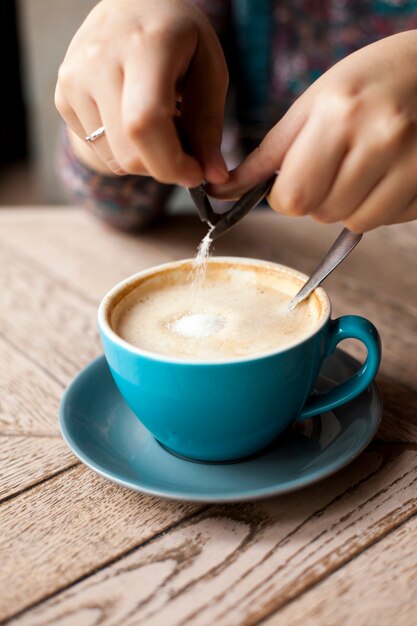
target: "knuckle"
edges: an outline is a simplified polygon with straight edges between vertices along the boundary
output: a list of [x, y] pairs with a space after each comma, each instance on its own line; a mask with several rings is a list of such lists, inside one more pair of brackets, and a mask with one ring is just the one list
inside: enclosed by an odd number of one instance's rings
[[153, 21], [145, 26], [142, 24], [136, 24], [128, 39], [127, 43], [131, 51], [143, 50], [143, 48], [152, 45], [159, 47], [163, 45], [173, 49], [177, 46], [180, 41], [182, 45], [187, 43], [191, 37], [195, 38], [196, 34], [195, 27], [188, 21], [174, 23], [162, 19], [162, 21]]
[[344, 95], [339, 97], [336, 108], [336, 113], [338, 116], [340, 121], [346, 125], [351, 125], [354, 121], [357, 116], [359, 111], [361, 107], [361, 102], [359, 97], [357, 96], [352, 97], [347, 95]]
[[343, 87], [343, 92], [345, 96], [350, 98], [354, 98], [360, 95], [362, 91], [362, 87], [361, 83], [356, 80], [351, 79], [349, 83], [345, 84]]
[[70, 87], [73, 82], [74, 77], [74, 73], [71, 67], [68, 64], [64, 63], [59, 67], [58, 74], [58, 84], [64, 89]]
[[150, 119], [146, 116], [141, 116], [134, 119], [126, 120], [124, 125], [124, 129], [126, 133], [129, 138], [134, 140], [141, 136], [150, 124]]
[[138, 53], [143, 49], [144, 43], [143, 41], [144, 37], [143, 28], [141, 24], [137, 24], [133, 33], [132, 31], [126, 41], [127, 48], [133, 53]]
[[54, 100], [55, 106], [57, 110], [64, 119], [67, 119], [70, 115], [72, 110], [69, 104], [65, 98], [58, 89], [55, 91]]
[[103, 56], [106, 52], [106, 48], [103, 42], [97, 41], [92, 41], [86, 45], [84, 51], [85, 59], [92, 63], [98, 63], [101, 65], [103, 62]]
[[140, 173], [143, 168], [142, 160], [136, 155], [132, 154], [126, 156], [121, 160], [119, 168], [121, 167], [124, 171], [133, 174]]
[[283, 210], [287, 213], [291, 215], [303, 215], [307, 213], [306, 201], [305, 196], [301, 189], [294, 187], [288, 190], [281, 190], [278, 194], [278, 200], [279, 204]]
[[362, 99], [360, 93], [357, 91], [352, 90], [334, 91], [327, 91], [318, 97], [318, 108], [327, 116], [332, 115], [330, 116], [337, 118], [338, 123], [348, 127], [355, 121], [362, 106]]
[[325, 224], [330, 224], [334, 222], [335, 220], [328, 211], [322, 210], [318, 211], [313, 214], [314, 219], [319, 222]]
[[381, 128], [381, 139], [384, 144], [390, 146], [400, 144], [409, 138], [414, 128], [414, 121], [410, 118], [406, 112], [395, 109], [386, 114], [382, 119]]
[[124, 130], [130, 139], [136, 139], [145, 133], [149, 128], [157, 126], [160, 121], [168, 117], [168, 112], [161, 106], [156, 105], [154, 108], [148, 108], [136, 113], [134, 117], [127, 118], [124, 123]]

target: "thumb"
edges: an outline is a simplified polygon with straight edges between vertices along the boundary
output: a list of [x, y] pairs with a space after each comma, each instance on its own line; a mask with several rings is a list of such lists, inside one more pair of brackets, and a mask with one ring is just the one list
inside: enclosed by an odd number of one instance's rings
[[308, 109], [307, 104], [301, 97], [287, 112], [281, 120], [270, 130], [257, 148], [236, 168], [230, 172], [229, 180], [222, 184], [213, 184], [207, 185], [207, 192], [212, 196], [224, 199], [232, 199], [241, 197], [247, 190], [270, 177], [280, 168], [286, 153], [303, 126], [308, 116]]

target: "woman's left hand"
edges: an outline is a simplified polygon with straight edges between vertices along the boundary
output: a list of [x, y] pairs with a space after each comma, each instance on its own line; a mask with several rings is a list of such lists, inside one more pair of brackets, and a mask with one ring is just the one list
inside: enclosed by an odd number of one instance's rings
[[341, 222], [354, 232], [364, 232], [382, 225], [409, 221], [417, 218], [417, 31], [407, 31], [379, 41], [352, 54], [334, 66], [312, 85], [294, 104], [280, 121], [267, 135], [259, 147], [238, 167], [232, 172], [228, 182], [221, 185], [210, 185], [209, 192], [218, 197], [227, 198], [238, 197], [246, 190], [279, 170], [280, 172], [267, 200], [274, 210], [291, 216], [310, 215], [322, 223]]

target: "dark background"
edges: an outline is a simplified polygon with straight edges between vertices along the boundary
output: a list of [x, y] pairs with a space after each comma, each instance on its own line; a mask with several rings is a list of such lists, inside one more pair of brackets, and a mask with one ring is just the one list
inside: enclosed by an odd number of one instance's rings
[[3, 0], [0, 4], [0, 22], [2, 26], [2, 35], [0, 39], [0, 52], [2, 79], [2, 85], [0, 105], [0, 167], [19, 161], [26, 160], [28, 155], [27, 127], [24, 100], [22, 89], [21, 61], [19, 51], [17, 25], [17, 17], [16, 2], [12, 0]]

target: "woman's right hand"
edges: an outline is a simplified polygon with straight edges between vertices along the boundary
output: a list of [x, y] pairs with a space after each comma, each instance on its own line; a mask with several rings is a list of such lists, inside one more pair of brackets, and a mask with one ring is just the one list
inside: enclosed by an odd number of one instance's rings
[[[208, 20], [189, 0], [170, 2], [162, 0], [102, 0], [91, 12], [73, 38], [59, 72], [55, 98], [57, 108], [69, 127], [78, 137], [73, 144], [80, 155], [94, 151], [96, 162], [104, 165], [104, 171], [115, 174], [146, 174], [163, 183], [173, 183], [191, 187], [196, 186], [204, 179], [219, 184], [228, 180], [227, 169], [220, 152], [224, 105], [228, 81], [227, 67], [220, 44]], [[181, 102], [180, 122], [189, 142], [193, 156], [184, 152], [177, 131], [175, 120], [178, 115], [177, 102]], [[101, 126], [105, 126], [106, 134], [93, 143], [85, 144], [85, 137]]]

